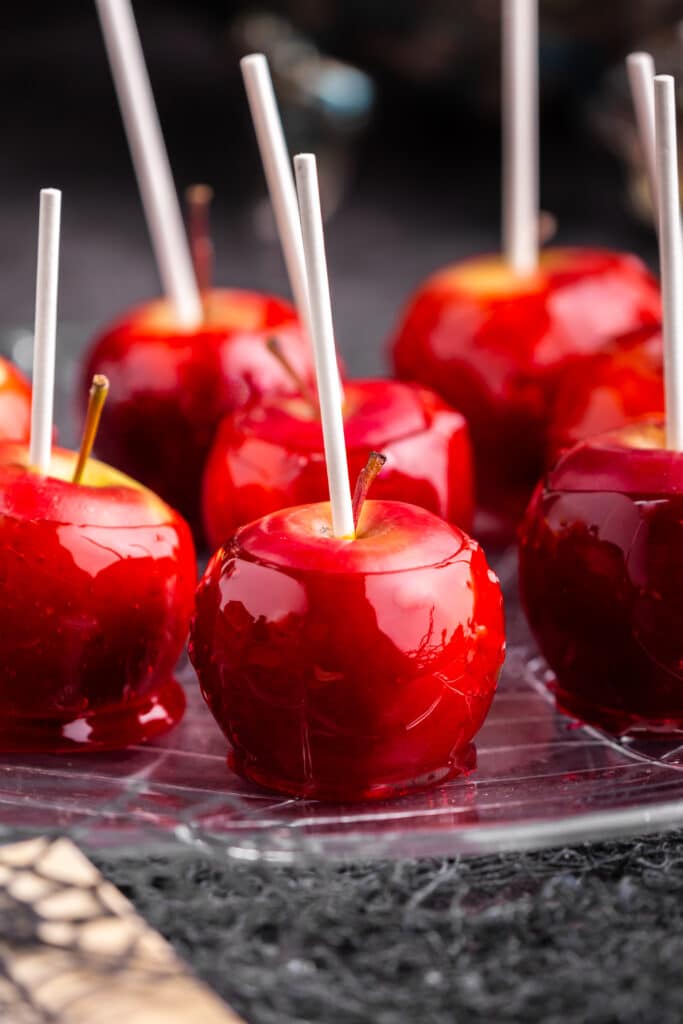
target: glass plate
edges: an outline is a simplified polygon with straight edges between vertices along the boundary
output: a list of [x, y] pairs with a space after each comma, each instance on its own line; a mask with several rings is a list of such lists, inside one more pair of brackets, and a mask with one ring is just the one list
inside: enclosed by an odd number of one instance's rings
[[[372, 804], [333, 805], [276, 797], [239, 780], [226, 766], [226, 743], [201, 699], [192, 668], [185, 660], [178, 671], [188, 695], [188, 711], [181, 725], [158, 741], [115, 754], [0, 758], [0, 828], [69, 833], [84, 847], [123, 846], [142, 843], [194, 845], [246, 860], [290, 861], [325, 856], [367, 859], [390, 856], [470, 854], [537, 847], [657, 829], [683, 822], [683, 745], [676, 743], [618, 742], [557, 713], [544, 683], [545, 669], [533, 646], [516, 599], [516, 556], [511, 550], [493, 561], [505, 588], [509, 646], [501, 684], [490, 714], [477, 739], [478, 768], [470, 775], [423, 794]], [[26, 334], [5, 334], [6, 347], [25, 359]], [[59, 405], [66, 411], [65, 394], [71, 391], [71, 368], [61, 367]]]

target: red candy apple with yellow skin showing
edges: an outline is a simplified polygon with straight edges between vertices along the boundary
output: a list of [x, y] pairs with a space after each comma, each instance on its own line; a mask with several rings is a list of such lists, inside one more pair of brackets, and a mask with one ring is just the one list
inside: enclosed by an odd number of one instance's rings
[[205, 296], [206, 319], [197, 329], [183, 330], [177, 323], [169, 302], [161, 300], [144, 305], [124, 316], [96, 339], [83, 367], [83, 396], [94, 374], [105, 374], [111, 382], [111, 396], [103, 413], [96, 450], [101, 457], [142, 482], [183, 513], [195, 529], [200, 525], [199, 501], [202, 471], [218, 422], [225, 413], [271, 393], [291, 394], [295, 387], [290, 376], [266, 348], [265, 339], [276, 334], [283, 353], [301, 377], [310, 378], [313, 369], [309, 350], [292, 305], [278, 298], [252, 292], [214, 290]]
[[501, 590], [480, 547], [461, 531], [423, 509], [399, 502], [365, 501], [354, 540], [333, 537], [328, 502], [278, 511], [243, 527], [215, 553], [199, 586], [189, 648], [207, 704], [232, 745], [231, 764], [240, 774], [268, 788], [307, 798], [363, 800], [392, 796], [428, 786], [464, 771], [473, 764], [470, 744], [489, 711], [504, 656], [504, 626]]
[[26, 446], [3, 443], [0, 452], [0, 750], [53, 752], [121, 748], [161, 733], [178, 721], [184, 710], [184, 696], [172, 673], [185, 642], [196, 580], [195, 552], [187, 523], [153, 493], [109, 466], [89, 459], [82, 484], [71, 483], [77, 458], [75, 453], [54, 448], [48, 477], [29, 467]]
[[660, 321], [659, 286], [640, 261], [633, 256], [595, 249], [547, 249], [541, 255], [538, 270], [524, 277], [516, 275], [499, 257], [489, 256], [467, 260], [438, 272], [420, 288], [408, 305], [392, 344], [392, 356], [397, 375], [434, 388], [467, 418], [475, 451], [477, 496], [482, 505], [496, 520], [499, 533], [508, 533], [520, 517], [532, 489], [544, 468], [555, 396], [564, 372], [578, 361], [593, 355], [618, 334]]
[[0, 442], [7, 441], [27, 441], [29, 437], [31, 409], [31, 389], [29, 383], [15, 366], [7, 360], [0, 357]]
[[642, 419], [664, 415], [663, 352], [660, 327], [648, 326], [618, 338], [603, 351], [588, 359], [579, 362], [565, 373], [558, 391], [549, 436], [551, 464], [564, 451], [583, 441]]
[[616, 733], [683, 734], [683, 454], [666, 449], [662, 425], [639, 423], [584, 442], [567, 452], [536, 490], [520, 532], [520, 588], [527, 617], [541, 649], [556, 677], [554, 688], [560, 707], [578, 718]]
[[[354, 380], [344, 383], [344, 423], [350, 475], [354, 479], [364, 467], [370, 449], [381, 451], [387, 461], [373, 485], [373, 496], [379, 499], [394, 499], [422, 506], [466, 530], [470, 529], [473, 510], [471, 445], [465, 420], [432, 391], [402, 382], [382, 380]], [[279, 509], [324, 500], [328, 491], [321, 425], [317, 408], [302, 398], [278, 398], [243, 409], [225, 418], [218, 431], [206, 466], [203, 484], [204, 531], [213, 549], [239, 526]]]

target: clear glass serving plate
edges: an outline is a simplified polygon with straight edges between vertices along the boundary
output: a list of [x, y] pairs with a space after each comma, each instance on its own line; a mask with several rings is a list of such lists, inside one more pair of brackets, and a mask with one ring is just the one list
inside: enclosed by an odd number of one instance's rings
[[[334, 805], [276, 797], [238, 779], [226, 766], [226, 743], [201, 699], [194, 674], [187, 661], [178, 669], [189, 699], [185, 720], [162, 740], [119, 753], [62, 757], [0, 757], [0, 829], [69, 833], [84, 847], [184, 844], [246, 860], [289, 861], [320, 857], [367, 859], [390, 856], [469, 854], [531, 848], [663, 828], [683, 822], [683, 743], [618, 742], [557, 713], [544, 682], [546, 669], [534, 649], [516, 599], [516, 554], [511, 550], [494, 560], [506, 593], [509, 647], [500, 687], [488, 719], [477, 739], [478, 768], [469, 776], [449, 782], [429, 792], [381, 803]], [[26, 336], [16, 332], [5, 337], [5, 348], [25, 360]], [[60, 371], [60, 410], [67, 412], [65, 394], [71, 391], [71, 369], [63, 364]], [[62, 438], [72, 439], [65, 418]]]

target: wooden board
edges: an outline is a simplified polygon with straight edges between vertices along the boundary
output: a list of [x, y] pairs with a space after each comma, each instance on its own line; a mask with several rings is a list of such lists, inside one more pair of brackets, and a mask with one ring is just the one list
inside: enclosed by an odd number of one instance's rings
[[38, 838], [0, 848], [0, 1020], [5, 1024], [166, 1024], [240, 1024], [240, 1019], [190, 973], [163, 938], [142, 920], [119, 890], [106, 881], [79, 849], [69, 840]]

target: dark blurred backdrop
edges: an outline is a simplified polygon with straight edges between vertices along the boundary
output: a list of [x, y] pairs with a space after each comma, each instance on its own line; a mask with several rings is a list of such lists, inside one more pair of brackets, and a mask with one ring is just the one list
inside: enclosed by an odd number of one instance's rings
[[[314, 148], [320, 155], [328, 223], [327, 241], [339, 344], [356, 372], [375, 371], [382, 365], [382, 345], [410, 288], [437, 266], [474, 251], [497, 248], [499, 215], [498, 0], [365, 0], [305, 0], [257, 5], [200, 0], [137, 1], [135, 9], [178, 189], [200, 180], [215, 186], [214, 223], [218, 283], [288, 293], [236, 61], [244, 52], [265, 47], [271, 59], [292, 149]], [[82, 335], [123, 308], [158, 292], [158, 281], [94, 7], [88, 0], [62, 0], [58, 5], [29, 0], [3, 5], [0, 50], [0, 227], [0, 323], [27, 323], [32, 319], [38, 188], [53, 185], [64, 190], [60, 319], [82, 325]], [[629, 208], [624, 119], [631, 119], [620, 75], [607, 73], [633, 45], [654, 45], [661, 70], [672, 70], [683, 48], [675, 22], [683, 16], [683, 0], [552, 0], [542, 4], [543, 206], [558, 217], [560, 241], [603, 244], [634, 249], [653, 259], [653, 234]]]

